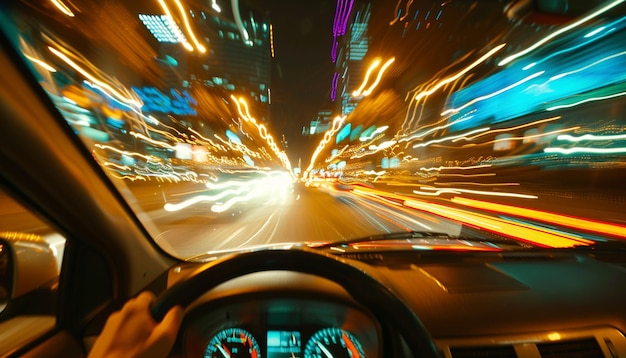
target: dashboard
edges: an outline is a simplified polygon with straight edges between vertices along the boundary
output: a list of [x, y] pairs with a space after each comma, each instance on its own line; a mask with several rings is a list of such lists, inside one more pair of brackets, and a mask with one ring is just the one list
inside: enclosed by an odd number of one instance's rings
[[[626, 286], [626, 272], [623, 257], [606, 257], [544, 251], [540, 253], [459, 254], [421, 255], [414, 253], [393, 253], [352, 256], [344, 262], [348, 265], [356, 259], [365, 269], [387, 285], [421, 320], [430, 333], [439, 352], [445, 357], [569, 357], [585, 351], [595, 357], [617, 357], [626, 354], [626, 319], [623, 308]], [[291, 271], [265, 271], [244, 275], [228, 281], [205, 293], [187, 308], [179, 341], [179, 351], [186, 357], [358, 357], [409, 356], [400, 331], [384, 313], [373, 314], [368, 307], [363, 307], [339, 284], [319, 276]], [[182, 266], [170, 271], [169, 283], [173, 284], [188, 273]]]
[[[360, 306], [336, 283], [312, 275], [290, 272], [273, 271], [252, 274], [233, 280], [216, 288], [189, 308], [185, 316], [180, 348], [185, 357], [265, 357], [269, 358], [330, 357], [382, 357], [382, 329], [377, 319], [364, 308]], [[299, 289], [293, 290], [293, 284], [297, 282]]]
[[240, 302], [224, 304], [216, 302], [192, 313], [184, 340], [185, 350], [188, 356], [201, 357], [264, 357], [272, 358], [327, 357], [378, 357], [379, 331], [376, 322], [363, 311], [346, 303], [335, 302], [320, 298], [261, 298], [252, 295], [239, 298]]

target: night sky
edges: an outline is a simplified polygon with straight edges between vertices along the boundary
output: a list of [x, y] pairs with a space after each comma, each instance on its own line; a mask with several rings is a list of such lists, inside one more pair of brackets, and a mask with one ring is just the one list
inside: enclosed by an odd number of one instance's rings
[[301, 136], [302, 127], [308, 125], [318, 111], [328, 107], [330, 103], [329, 94], [334, 68], [330, 55], [333, 40], [332, 27], [336, 1], [304, 1], [276, 0], [267, 2], [274, 31], [275, 57], [272, 68], [272, 88], [271, 127], [276, 136], [286, 135], [289, 146], [287, 150], [293, 165], [296, 166], [298, 157], [302, 157], [303, 165], [307, 164], [314, 143], [306, 137]]

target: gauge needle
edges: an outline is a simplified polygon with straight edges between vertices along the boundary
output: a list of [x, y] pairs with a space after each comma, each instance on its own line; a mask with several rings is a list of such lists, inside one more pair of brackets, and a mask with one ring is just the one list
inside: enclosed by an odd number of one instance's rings
[[319, 347], [324, 354], [325, 354], [327, 358], [333, 358], [333, 356], [329, 350], [323, 345], [322, 345], [320, 341], [318, 341], [316, 342]]
[[217, 344], [216, 345], [216, 346], [223, 355], [226, 358], [230, 358], [230, 356], [229, 352], [226, 351], [221, 345]]

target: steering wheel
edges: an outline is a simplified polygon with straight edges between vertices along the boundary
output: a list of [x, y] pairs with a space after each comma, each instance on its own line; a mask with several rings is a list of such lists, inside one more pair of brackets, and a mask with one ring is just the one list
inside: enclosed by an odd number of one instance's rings
[[230, 255], [203, 265], [186, 278], [177, 282], [159, 296], [150, 310], [155, 321], [161, 321], [167, 312], [176, 305], [186, 307], [206, 292], [219, 285], [237, 277], [256, 272], [276, 270], [291, 271], [310, 274], [325, 278], [342, 286], [358, 303], [371, 310], [378, 319], [382, 317], [399, 331], [414, 357], [438, 357], [439, 354], [430, 335], [419, 319], [391, 290], [365, 271], [334, 256], [304, 248], [300, 249], [267, 250], [247, 252]]

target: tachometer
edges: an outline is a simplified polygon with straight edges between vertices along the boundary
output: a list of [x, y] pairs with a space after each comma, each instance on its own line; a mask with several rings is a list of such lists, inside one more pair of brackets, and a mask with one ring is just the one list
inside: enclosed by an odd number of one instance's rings
[[260, 358], [260, 348], [255, 338], [246, 330], [239, 328], [228, 328], [220, 331], [210, 340], [205, 353], [205, 358], [214, 358], [245, 357]]
[[355, 337], [349, 332], [339, 328], [325, 328], [315, 333], [308, 342], [305, 348], [304, 355], [305, 358], [358, 358], [364, 358], [365, 355], [361, 345]]

